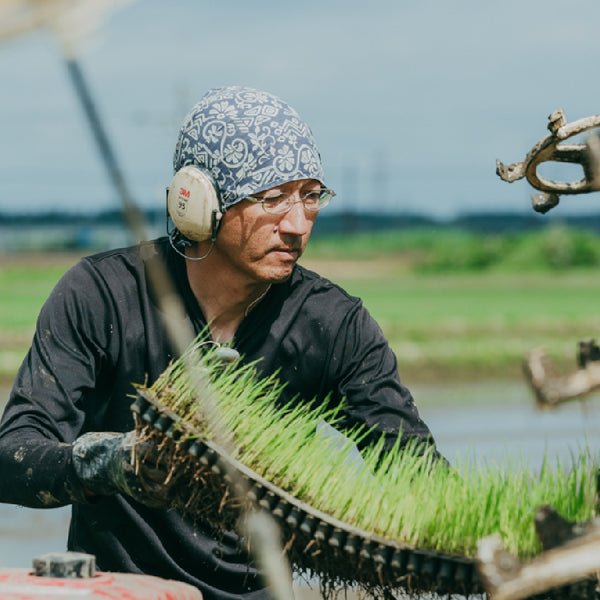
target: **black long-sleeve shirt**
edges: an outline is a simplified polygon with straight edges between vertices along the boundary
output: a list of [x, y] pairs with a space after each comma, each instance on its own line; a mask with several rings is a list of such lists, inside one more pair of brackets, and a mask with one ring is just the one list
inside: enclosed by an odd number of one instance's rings
[[[61, 278], [41, 311], [31, 347], [19, 371], [0, 427], [0, 501], [41, 508], [73, 504], [68, 549], [93, 553], [101, 570], [143, 573], [185, 581], [200, 587], [206, 600], [245, 596], [248, 600], [264, 596], [259, 577], [236, 548], [236, 534], [216, 538], [206, 526], [192, 523], [175, 511], [151, 509], [119, 494], [88, 503], [71, 463], [72, 441], [87, 431], [130, 431], [134, 425], [130, 408], [133, 383], [154, 382], [173, 357], [158, 308], [150, 290], [146, 268], [147, 259], [158, 252], [162, 256], [184, 302], [188, 318], [197, 333], [206, 327], [205, 319], [188, 284], [184, 260], [172, 251], [166, 238], [134, 247], [106, 252], [82, 259]], [[329, 393], [334, 404], [346, 397], [345, 425], [364, 424], [373, 428], [373, 440], [385, 432], [388, 445], [394, 444], [399, 433], [433, 443], [429, 430], [421, 420], [409, 391], [400, 383], [396, 360], [380, 329], [361, 303], [336, 285], [297, 265], [288, 281], [272, 286], [265, 298], [242, 320], [233, 343], [246, 362], [261, 359], [256, 368], [266, 375], [279, 370], [281, 380], [286, 382], [282, 402], [297, 396], [308, 402], [322, 402]]]

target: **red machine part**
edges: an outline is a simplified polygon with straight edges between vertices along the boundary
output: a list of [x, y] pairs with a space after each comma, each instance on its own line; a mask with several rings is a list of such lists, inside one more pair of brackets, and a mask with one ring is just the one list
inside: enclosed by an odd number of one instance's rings
[[185, 583], [144, 575], [99, 572], [93, 577], [81, 579], [48, 577], [40, 577], [32, 574], [31, 570], [25, 568], [17, 569], [0, 568], [0, 599], [5, 600], [68, 600], [72, 598], [115, 600], [202, 600], [202, 595], [198, 589]]

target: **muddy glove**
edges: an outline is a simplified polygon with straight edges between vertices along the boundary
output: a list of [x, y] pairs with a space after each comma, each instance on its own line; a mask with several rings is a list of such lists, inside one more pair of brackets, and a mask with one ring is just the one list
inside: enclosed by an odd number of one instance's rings
[[135, 431], [124, 433], [100, 432], [87, 433], [76, 439], [73, 445], [73, 466], [86, 491], [93, 495], [112, 495], [118, 493], [123, 493], [150, 507], [169, 507], [172, 493], [176, 480], [169, 463], [164, 457], [159, 457], [155, 447], [150, 443], [137, 441]]

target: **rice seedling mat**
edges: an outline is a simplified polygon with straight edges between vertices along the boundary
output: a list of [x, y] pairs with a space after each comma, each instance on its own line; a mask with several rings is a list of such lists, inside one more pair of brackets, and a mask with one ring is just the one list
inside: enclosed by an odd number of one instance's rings
[[[173, 507], [208, 524], [217, 531], [235, 530], [244, 511], [260, 509], [268, 511], [279, 525], [288, 559], [296, 572], [311, 577], [316, 576], [331, 587], [343, 585], [358, 587], [376, 596], [382, 596], [394, 590], [415, 595], [426, 593], [471, 595], [485, 593], [473, 558], [425, 549], [381, 537], [352, 526], [314, 508], [273, 484], [232, 457], [215, 443], [202, 437], [193, 427], [174, 412], [160, 403], [150, 391], [140, 388], [131, 407], [140, 439], [148, 440], [177, 467], [179, 484], [173, 495]], [[579, 598], [594, 597], [595, 583], [591, 580], [553, 591], [552, 598]], [[236, 489], [235, 481], [228, 475], [233, 468], [244, 483], [243, 489]]]

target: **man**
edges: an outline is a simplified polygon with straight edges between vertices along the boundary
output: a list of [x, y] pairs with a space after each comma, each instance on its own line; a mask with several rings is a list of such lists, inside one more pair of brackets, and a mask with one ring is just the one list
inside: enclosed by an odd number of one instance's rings
[[266, 376], [278, 370], [286, 385], [283, 402], [297, 396], [307, 402], [322, 403], [329, 394], [334, 404], [346, 397], [345, 425], [365, 424], [373, 429], [372, 441], [384, 434], [390, 447], [401, 433], [433, 445], [430, 433], [419, 417], [410, 393], [399, 381], [396, 360], [381, 331], [360, 302], [324, 278], [297, 266], [319, 212], [334, 194], [326, 188], [319, 154], [310, 130], [291, 107], [273, 95], [248, 88], [232, 87], [212, 90], [190, 111], [181, 128], [174, 157], [175, 176], [169, 190], [168, 210], [172, 220], [169, 236], [135, 247], [110, 251], [83, 259], [62, 277], [40, 313], [32, 346], [19, 371], [0, 428], [1, 501], [42, 508], [73, 504], [68, 548], [94, 554], [101, 570], [140, 572], [188, 582], [199, 587], [206, 598], [264, 598], [261, 579], [237, 547], [235, 534], [217, 538], [208, 524], [192, 523], [179, 513], [161, 506], [160, 497], [144, 494], [128, 476], [124, 454], [133, 424], [130, 408], [133, 383], [153, 382], [174, 358], [154, 291], [149, 287], [147, 261], [159, 254], [172, 277], [194, 332], [200, 332], [209, 324], [212, 342], [233, 346], [245, 361], [255, 361]]

